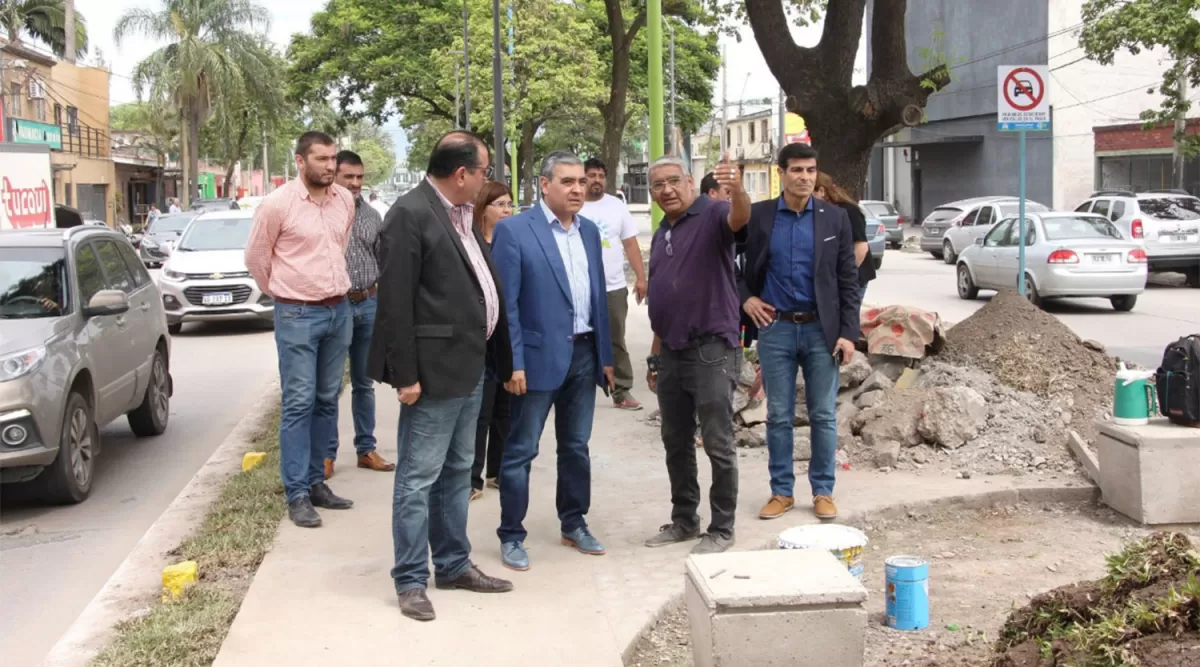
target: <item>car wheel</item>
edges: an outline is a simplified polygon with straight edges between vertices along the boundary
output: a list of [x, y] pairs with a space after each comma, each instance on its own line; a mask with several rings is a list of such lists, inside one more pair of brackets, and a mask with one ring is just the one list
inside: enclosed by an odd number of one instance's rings
[[168, 324], [167, 328], [169, 335], [177, 335], [181, 333], [182, 329], [182, 323], [176, 323], [172, 324]]
[[1038, 292], [1036, 286], [1030, 276], [1026, 275], [1025, 280], [1025, 295], [1029, 302], [1036, 307], [1042, 308], [1044, 304], [1044, 300]]
[[935, 258], [935, 259], [942, 260], [943, 258], [943, 253], [940, 251], [930, 251], [931, 256]]
[[47, 500], [57, 503], [71, 504], [83, 502], [89, 495], [93, 477], [95, 456], [98, 451], [98, 430], [93, 420], [91, 407], [86, 399], [78, 392], [72, 391], [68, 397], [65, 409], [57, 459], [35, 480]]
[[954, 251], [952, 244], [948, 239], [943, 244], [943, 258], [946, 264], [953, 265], [957, 262], [957, 255]]
[[978, 286], [974, 282], [969, 269], [965, 263], [959, 263], [957, 269], [957, 290], [961, 299], [968, 300], [973, 300], [977, 298], [979, 290]]
[[1200, 288], [1200, 267], [1189, 271], [1186, 275], [1186, 283], [1189, 287], [1196, 288]]
[[150, 381], [141, 404], [127, 415], [129, 424], [134, 434], [140, 437], [156, 436], [165, 432], [169, 420], [170, 380], [165, 356], [161, 350], [156, 350], [152, 363]]
[[1137, 300], [1137, 295], [1122, 295], [1110, 297], [1110, 302], [1115, 310], [1121, 312], [1131, 312], [1135, 305]]

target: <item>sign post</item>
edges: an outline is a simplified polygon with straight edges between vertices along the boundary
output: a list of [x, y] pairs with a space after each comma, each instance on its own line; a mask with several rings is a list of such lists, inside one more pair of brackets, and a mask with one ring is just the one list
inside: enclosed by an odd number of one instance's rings
[[1050, 109], [1047, 93], [1048, 67], [1044, 65], [1030, 66], [998, 66], [998, 89], [997, 118], [999, 131], [1015, 131], [1019, 133], [1019, 197], [1018, 226], [1019, 270], [1017, 280], [1017, 292], [1024, 296], [1026, 292], [1026, 245], [1027, 241], [1026, 212], [1026, 131], [1046, 131], [1050, 129]]

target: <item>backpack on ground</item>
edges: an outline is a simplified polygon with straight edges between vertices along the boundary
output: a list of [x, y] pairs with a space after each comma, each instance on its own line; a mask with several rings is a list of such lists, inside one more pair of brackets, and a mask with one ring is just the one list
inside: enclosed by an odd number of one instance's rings
[[1160, 410], [1162, 414], [1174, 423], [1190, 426], [1200, 426], [1200, 333], [1182, 337], [1165, 348], [1162, 365], [1156, 370], [1156, 386]]

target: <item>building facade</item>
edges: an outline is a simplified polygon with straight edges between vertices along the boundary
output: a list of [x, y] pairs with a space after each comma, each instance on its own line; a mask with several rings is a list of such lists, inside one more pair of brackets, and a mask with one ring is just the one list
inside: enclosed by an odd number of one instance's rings
[[104, 69], [71, 64], [19, 43], [8, 42], [2, 45], [3, 63], [0, 73], [4, 95], [5, 139], [12, 142], [42, 144], [50, 146], [55, 204], [71, 206], [79, 210], [84, 219], [100, 220], [112, 225], [127, 205], [117, 191], [109, 130], [109, 72]]

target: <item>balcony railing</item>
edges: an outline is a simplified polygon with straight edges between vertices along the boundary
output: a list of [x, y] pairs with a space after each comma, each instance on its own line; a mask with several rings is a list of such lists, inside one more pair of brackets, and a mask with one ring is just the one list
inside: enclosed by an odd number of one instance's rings
[[99, 129], [79, 123], [73, 125], [69, 124], [63, 124], [59, 126], [62, 132], [62, 151], [92, 158], [108, 158], [111, 153], [111, 140], [108, 134]]

